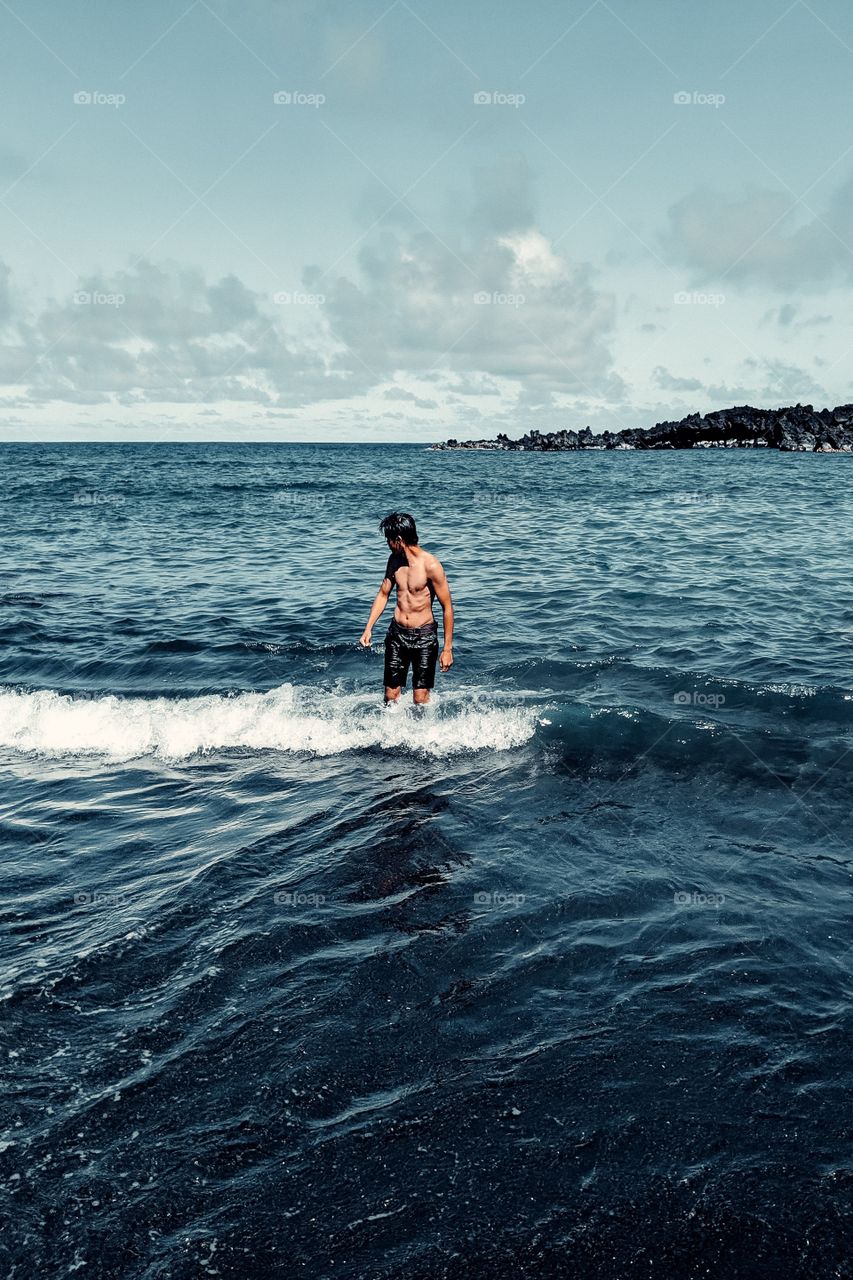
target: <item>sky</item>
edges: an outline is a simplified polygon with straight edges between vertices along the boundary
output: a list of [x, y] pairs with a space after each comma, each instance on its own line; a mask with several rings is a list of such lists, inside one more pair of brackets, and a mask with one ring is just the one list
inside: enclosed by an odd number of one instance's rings
[[844, 0], [561, 0], [145, 0], [0, 0], [0, 58], [4, 100], [0, 129], [0, 439], [426, 441], [567, 428], [623, 429], [738, 405], [842, 404], [853, 401], [853, 137], [853, 8]]

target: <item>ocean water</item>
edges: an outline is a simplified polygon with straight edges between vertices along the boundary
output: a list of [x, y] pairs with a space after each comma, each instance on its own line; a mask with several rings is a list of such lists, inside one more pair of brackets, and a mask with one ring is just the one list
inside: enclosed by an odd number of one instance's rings
[[[848, 457], [747, 452], [524, 455], [431, 452], [417, 446], [3, 445], [2, 459], [0, 992], [2, 1275], [187, 1280], [203, 1277], [614, 1277], [840, 1277], [851, 1276], [850, 831], [853, 755], [853, 461]], [[410, 510], [447, 571], [456, 607], [455, 663], [425, 716], [381, 705], [383, 616], [369, 653], [356, 646], [388, 555], [376, 524], [391, 509]]]

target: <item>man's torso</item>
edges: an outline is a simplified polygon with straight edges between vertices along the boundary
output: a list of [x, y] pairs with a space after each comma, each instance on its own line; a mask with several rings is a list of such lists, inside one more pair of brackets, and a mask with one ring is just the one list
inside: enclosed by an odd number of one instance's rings
[[428, 578], [427, 569], [428, 553], [423, 552], [411, 564], [404, 552], [392, 552], [387, 562], [386, 575], [397, 589], [394, 618], [402, 626], [409, 628], [421, 626], [433, 620], [432, 607], [435, 589]]

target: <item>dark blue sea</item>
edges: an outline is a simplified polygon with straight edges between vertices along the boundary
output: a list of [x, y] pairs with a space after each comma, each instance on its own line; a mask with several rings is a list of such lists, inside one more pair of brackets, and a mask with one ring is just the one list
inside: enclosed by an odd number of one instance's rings
[[[0, 1273], [11, 1280], [308, 1277], [319, 1280], [800, 1278], [851, 1277], [851, 804], [853, 800], [853, 459], [756, 451], [539, 455], [431, 452], [420, 446], [19, 445], [1, 447], [0, 657], [1, 881]], [[455, 662], [425, 715], [381, 703], [383, 616], [369, 653], [356, 645], [388, 559], [377, 521], [393, 509], [409, 510], [446, 569], [456, 608]]]

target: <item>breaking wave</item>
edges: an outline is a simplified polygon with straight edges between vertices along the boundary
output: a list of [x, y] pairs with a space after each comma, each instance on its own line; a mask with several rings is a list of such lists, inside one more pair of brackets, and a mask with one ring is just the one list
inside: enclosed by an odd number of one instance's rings
[[481, 750], [509, 750], [531, 739], [537, 726], [537, 712], [530, 706], [503, 703], [474, 689], [465, 694], [433, 695], [433, 703], [423, 712], [403, 702], [385, 709], [373, 694], [329, 694], [310, 687], [285, 684], [266, 692], [149, 699], [114, 695], [81, 698], [49, 690], [31, 691], [12, 689], [0, 690], [0, 748], [52, 757], [99, 756], [122, 760], [151, 756], [173, 761], [199, 754], [232, 750], [308, 753], [323, 756], [364, 749], [409, 750], [436, 758]]

